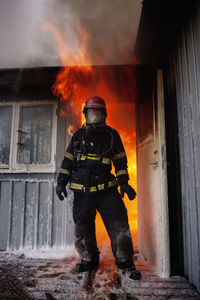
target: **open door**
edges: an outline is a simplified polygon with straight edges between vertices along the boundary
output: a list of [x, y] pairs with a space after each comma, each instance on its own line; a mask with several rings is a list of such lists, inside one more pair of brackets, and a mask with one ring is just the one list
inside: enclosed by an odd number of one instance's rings
[[139, 251], [147, 260], [158, 275], [164, 277], [170, 276], [169, 245], [168, 207], [167, 186], [167, 173], [166, 154], [165, 131], [164, 108], [163, 77], [161, 69], [157, 71], [150, 69], [140, 71], [138, 90], [138, 97], [136, 111], [137, 133], [137, 186], [138, 208], [138, 245]]

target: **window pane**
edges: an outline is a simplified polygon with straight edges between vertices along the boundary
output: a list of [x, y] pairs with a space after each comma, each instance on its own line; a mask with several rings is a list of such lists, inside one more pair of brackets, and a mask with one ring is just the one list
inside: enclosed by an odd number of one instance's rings
[[19, 133], [18, 152], [18, 164], [47, 164], [51, 162], [51, 152], [52, 144], [51, 146], [52, 134], [53, 105], [43, 106], [21, 106], [20, 123]]
[[9, 164], [10, 148], [11, 133], [12, 119], [12, 106], [0, 106], [0, 164], [3, 165], [7, 165]]

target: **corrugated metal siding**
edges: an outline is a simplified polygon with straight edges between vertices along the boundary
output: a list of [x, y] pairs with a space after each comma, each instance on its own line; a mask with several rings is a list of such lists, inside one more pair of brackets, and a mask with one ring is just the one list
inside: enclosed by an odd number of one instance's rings
[[0, 250], [4, 250], [35, 249], [49, 247], [64, 247], [73, 243], [73, 232], [72, 209], [72, 193], [69, 192], [69, 200], [62, 202], [58, 200], [55, 194], [55, 183], [54, 179], [50, 180], [35, 180], [20, 179], [16, 180], [0, 180]]
[[179, 141], [180, 147], [181, 188], [182, 192], [183, 232], [184, 254], [184, 273], [188, 276], [190, 281], [200, 290], [200, 168], [200, 107], [200, 7], [194, 17], [189, 16], [182, 29], [177, 35], [177, 43], [171, 59], [171, 72], [175, 75], [176, 85], [176, 91], [178, 118]]

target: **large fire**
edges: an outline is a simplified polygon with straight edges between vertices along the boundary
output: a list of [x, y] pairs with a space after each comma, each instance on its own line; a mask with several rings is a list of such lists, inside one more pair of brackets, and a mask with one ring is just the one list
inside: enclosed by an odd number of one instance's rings
[[[82, 105], [89, 96], [97, 95], [105, 99], [108, 112], [107, 124], [118, 130], [123, 141], [128, 159], [128, 167], [130, 179], [130, 183], [136, 190], [136, 140], [135, 121], [134, 90], [134, 73], [133, 66], [91, 66], [89, 57], [88, 44], [89, 34], [79, 26], [77, 26], [77, 34], [81, 38], [79, 51], [73, 53], [68, 47], [68, 45], [64, 45], [61, 34], [52, 23], [46, 23], [46, 27], [53, 33], [58, 46], [60, 55], [63, 65], [52, 88], [54, 94], [60, 98], [60, 116], [70, 119], [71, 123], [68, 129], [68, 134], [72, 134], [75, 129], [82, 124]], [[126, 196], [124, 200], [128, 211], [129, 223], [135, 246], [137, 245], [137, 200], [129, 201]], [[104, 245], [109, 243], [109, 239], [102, 221], [97, 213], [96, 224], [96, 229], [98, 244]]]

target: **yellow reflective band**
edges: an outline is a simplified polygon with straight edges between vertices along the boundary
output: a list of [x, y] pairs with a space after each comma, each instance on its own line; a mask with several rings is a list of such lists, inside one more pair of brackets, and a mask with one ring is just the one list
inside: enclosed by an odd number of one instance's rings
[[101, 157], [97, 157], [91, 156], [93, 157], [87, 156], [87, 159], [96, 160], [98, 160], [99, 162], [100, 158]]
[[70, 171], [66, 169], [62, 169], [61, 168], [60, 173], [66, 174], [70, 176]]
[[[89, 154], [86, 156], [87, 155], [82, 155], [80, 159], [81, 160], [85, 160], [87, 159], [99, 161], [100, 160], [100, 156], [99, 156], [96, 154]], [[102, 161], [103, 164], [110, 164], [111, 160], [112, 159], [107, 158], [103, 158]]]
[[69, 187], [75, 189], [82, 190], [83, 189], [83, 185], [74, 183], [71, 183]]
[[99, 184], [98, 187], [99, 190], [103, 190], [104, 188], [104, 184]]
[[74, 156], [68, 152], [66, 152], [65, 155], [65, 157], [73, 161], [74, 160]]
[[[87, 155], [80, 155], [80, 153], [78, 157], [77, 155], [77, 159], [80, 160], [85, 161], [86, 159], [100, 161], [101, 157], [96, 154], [92, 154], [90, 153]], [[102, 163], [105, 164], [109, 164], [111, 163], [111, 159], [109, 158], [104, 158], [106, 157], [102, 158]], [[67, 155], [66, 157], [68, 157], [70, 159]], [[74, 160], [74, 157], [73, 158]]]
[[[71, 189], [82, 190], [85, 192], [86, 189], [84, 188], [86, 187], [81, 184], [74, 183], [70, 183], [70, 186], [69, 186]], [[89, 192], [97, 192], [99, 190], [104, 190], [105, 186], [105, 184], [100, 184], [96, 186], [89, 187]], [[110, 188], [117, 185], [117, 184], [116, 180], [112, 180], [114, 181], [109, 181], [108, 183], [108, 187]]]
[[114, 161], [121, 158], [126, 157], [126, 156], [125, 152], [120, 152], [122, 153], [119, 153], [114, 156], [113, 156], [112, 160]]
[[116, 176], [127, 174], [128, 176], [128, 172], [127, 169], [124, 169], [116, 172]]
[[111, 160], [112, 159], [107, 158], [103, 158], [102, 161], [103, 164], [110, 164]]
[[86, 160], [87, 156], [83, 156], [83, 154], [80, 159], [81, 160]]
[[113, 181], [108, 182], [108, 186], [109, 188], [114, 186], [118, 184], [117, 183], [114, 179]]
[[96, 185], [95, 187], [91, 187], [89, 188], [89, 192], [96, 192], [97, 190]]

